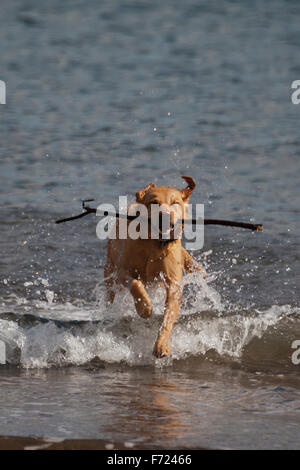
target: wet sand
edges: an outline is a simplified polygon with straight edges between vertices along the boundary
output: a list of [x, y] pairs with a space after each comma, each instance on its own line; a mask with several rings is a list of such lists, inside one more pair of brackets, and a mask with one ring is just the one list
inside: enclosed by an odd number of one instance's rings
[[119, 442], [113, 442], [100, 439], [74, 439], [68, 440], [38, 437], [30, 437], [8, 436], [0, 436], [0, 450], [41, 450], [45, 449], [50, 450], [110, 450], [114, 449], [119, 450], [133, 449], [136, 447], [129, 446]]
[[[149, 446], [138, 445], [138, 446], [130, 442], [115, 442], [99, 439], [75, 439], [65, 440], [57, 438], [33, 437], [3, 436], [0, 436], [0, 450], [107, 450], [105, 451], [114, 450], [149, 450]], [[156, 446], [155, 445], [155, 449], [164, 450]], [[199, 450], [208, 450], [206, 449], [196, 449]]]

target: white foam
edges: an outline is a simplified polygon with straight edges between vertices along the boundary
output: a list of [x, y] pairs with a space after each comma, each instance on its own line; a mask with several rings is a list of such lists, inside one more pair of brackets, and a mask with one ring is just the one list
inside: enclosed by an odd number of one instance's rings
[[[225, 308], [220, 295], [201, 276], [192, 274], [184, 278], [184, 297], [178, 322], [174, 328], [172, 339], [172, 358], [165, 361], [155, 359], [151, 353], [162, 319], [164, 299], [164, 292], [160, 290], [150, 292], [153, 303], [153, 316], [146, 321], [136, 314], [132, 298], [128, 290], [118, 292], [114, 304], [107, 309], [104, 300], [104, 284], [97, 285], [94, 292], [96, 299], [94, 303], [85, 303], [75, 299], [73, 303], [61, 304], [55, 301], [54, 293], [48, 289], [47, 300], [33, 302], [14, 296], [4, 302], [0, 309], [0, 312], [11, 311], [23, 314], [25, 306], [29, 313], [56, 320], [65, 320], [66, 324], [60, 326], [53, 322], [32, 324], [20, 326], [16, 321], [0, 320], [0, 340], [5, 342], [10, 361], [28, 368], [45, 368], [53, 365], [84, 364], [96, 357], [108, 363], [125, 363], [131, 365], [151, 364], [157, 366], [168, 364], [174, 359], [183, 359], [187, 357], [203, 355], [212, 349], [222, 356], [226, 355], [235, 358], [241, 357], [244, 347], [255, 337], [260, 338], [269, 327], [277, 323], [283, 318], [300, 310], [288, 306], [273, 306], [264, 311], [249, 311], [245, 313], [237, 306], [231, 309]], [[68, 326], [68, 320], [89, 320], [86, 324]]]

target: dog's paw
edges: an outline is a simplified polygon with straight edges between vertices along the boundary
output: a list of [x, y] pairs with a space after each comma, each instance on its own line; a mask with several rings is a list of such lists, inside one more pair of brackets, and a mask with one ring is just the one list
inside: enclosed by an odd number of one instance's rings
[[153, 351], [153, 355], [158, 358], [161, 358], [169, 356], [171, 353], [171, 347], [170, 340], [163, 340], [162, 338], [158, 338], [155, 343]]
[[143, 318], [147, 319], [148, 318], [152, 315], [152, 306], [151, 302], [147, 302], [143, 299], [139, 299], [134, 301], [137, 313]]

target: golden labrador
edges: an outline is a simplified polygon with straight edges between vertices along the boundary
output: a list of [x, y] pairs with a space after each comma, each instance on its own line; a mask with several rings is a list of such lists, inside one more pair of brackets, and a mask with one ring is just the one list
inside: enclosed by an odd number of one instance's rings
[[[182, 229], [186, 215], [186, 206], [189, 202], [189, 198], [196, 185], [193, 178], [186, 176], [182, 176], [187, 183], [187, 187], [181, 190], [168, 186], [156, 186], [152, 182], [136, 193], [136, 203], [142, 204], [146, 207], [150, 218], [151, 205], [159, 204], [161, 213], [169, 217], [169, 226], [163, 231], [160, 217], [159, 222], [159, 237], [155, 239], [150, 237], [146, 239], [141, 238], [135, 239], [130, 238], [122, 239], [118, 236], [114, 239], [109, 239], [107, 249], [107, 258], [104, 270], [105, 281], [108, 295], [108, 300], [112, 303], [114, 299], [116, 286], [128, 286], [132, 295], [137, 313], [144, 318], [149, 318], [152, 313], [152, 304], [147, 291], [147, 286], [154, 283], [163, 285], [166, 290], [166, 298], [163, 322], [160, 329], [152, 353], [159, 358], [167, 356], [171, 353], [171, 338], [172, 330], [178, 316], [182, 294], [181, 280], [184, 272], [202, 271], [202, 268], [183, 247], [181, 243]], [[175, 235], [175, 228], [178, 223], [182, 225], [179, 235]], [[115, 227], [119, 226], [118, 220]]]

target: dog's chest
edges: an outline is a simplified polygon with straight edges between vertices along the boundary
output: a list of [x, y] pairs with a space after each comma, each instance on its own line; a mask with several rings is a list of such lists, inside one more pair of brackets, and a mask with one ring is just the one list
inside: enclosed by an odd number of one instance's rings
[[145, 263], [145, 280], [146, 282], [164, 279], [165, 280], [176, 280], [180, 281], [182, 277], [182, 266], [180, 250], [177, 249], [167, 250], [167, 253], [162, 253], [159, 257], [149, 256]]

